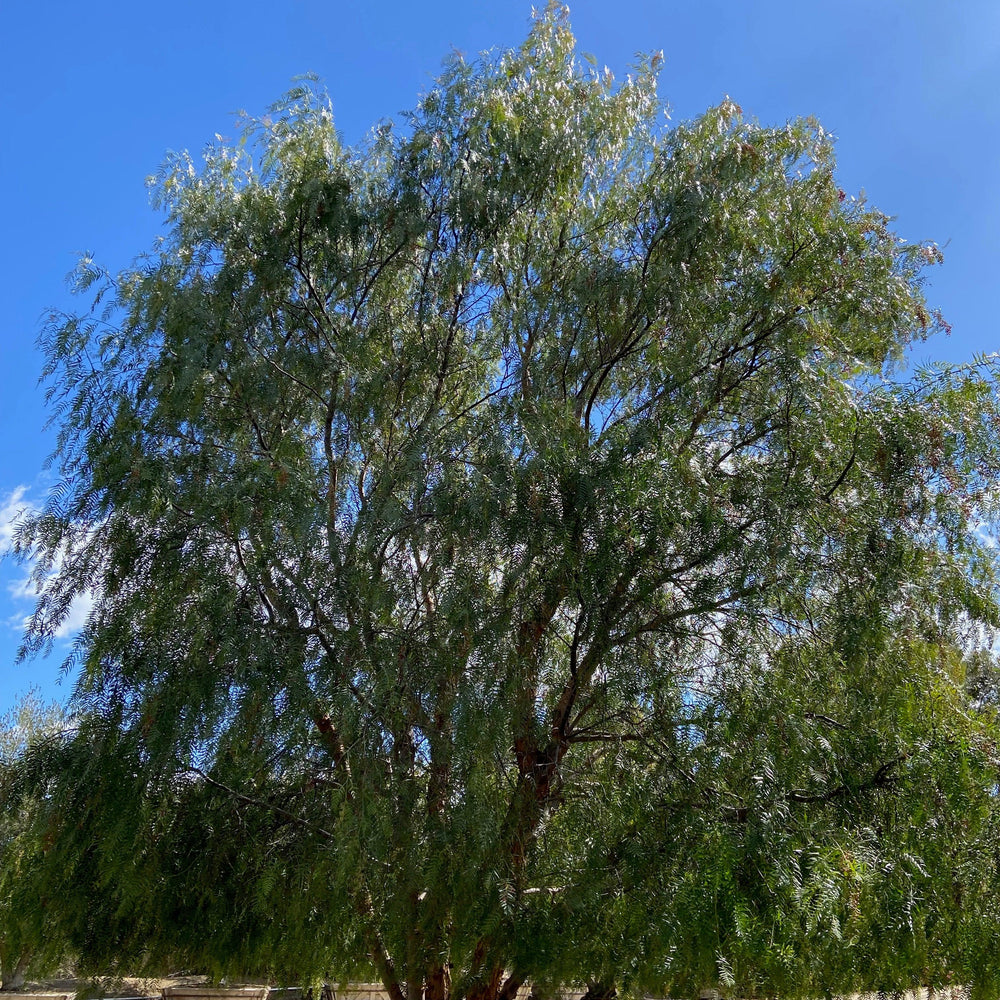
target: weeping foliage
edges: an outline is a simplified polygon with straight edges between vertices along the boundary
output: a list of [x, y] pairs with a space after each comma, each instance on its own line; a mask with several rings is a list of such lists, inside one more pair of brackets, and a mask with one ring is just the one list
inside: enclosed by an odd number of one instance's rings
[[53, 973], [69, 956], [68, 937], [52, 915], [58, 892], [55, 874], [48, 855], [56, 836], [56, 820], [49, 782], [39, 780], [30, 761], [40, 749], [43, 760], [47, 743], [57, 743], [66, 719], [58, 705], [45, 705], [35, 692], [31, 692], [0, 720], [0, 923], [0, 977], [4, 991], [21, 989], [25, 979]]
[[79, 728], [35, 763], [61, 776], [67, 821], [52, 856], [93, 905], [72, 926], [84, 960], [199, 963], [219, 975], [380, 976], [393, 998], [508, 1000], [523, 982], [542, 992], [572, 981], [682, 995], [708, 985], [749, 997], [968, 983], [985, 993], [997, 987], [995, 708], [964, 682], [970, 654], [980, 683], [999, 609], [987, 528], [995, 518], [999, 417], [993, 362], [899, 374], [909, 345], [946, 325], [924, 302], [920, 274], [939, 251], [899, 240], [885, 215], [837, 187], [832, 138], [811, 120], [764, 128], [728, 100], [691, 122], [668, 126], [656, 88], [658, 56], [639, 63], [621, 84], [578, 54], [563, 9], [549, 6], [520, 48], [468, 62], [456, 55], [401, 128], [384, 123], [358, 148], [341, 144], [326, 99], [307, 83], [196, 163], [178, 156], [152, 181], [169, 233], [151, 253], [116, 277], [83, 260], [78, 283], [96, 299], [90, 313], [53, 317], [43, 338], [63, 483], [16, 543], [38, 560], [42, 592], [23, 653], [47, 648], [75, 596], [92, 593], [95, 607], [73, 650]]

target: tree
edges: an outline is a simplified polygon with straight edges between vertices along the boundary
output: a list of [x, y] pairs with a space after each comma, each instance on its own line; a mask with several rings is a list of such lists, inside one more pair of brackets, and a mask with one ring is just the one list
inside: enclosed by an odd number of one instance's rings
[[44, 336], [63, 482], [17, 543], [37, 556], [43, 588], [23, 652], [46, 647], [75, 596], [91, 590], [95, 607], [76, 645], [78, 737], [59, 751], [80, 821], [68, 834], [106, 894], [109, 920], [90, 949], [179, 950], [214, 967], [346, 975], [374, 969], [394, 1000], [510, 1000], [521, 985], [690, 991], [702, 986], [784, 995], [963, 981], [984, 991], [996, 984], [997, 918], [975, 908], [995, 892], [996, 717], [965, 693], [964, 664], [999, 620], [994, 557], [983, 535], [993, 518], [999, 462], [993, 362], [903, 373], [907, 346], [945, 327], [923, 300], [921, 270], [941, 257], [935, 246], [902, 243], [883, 214], [837, 188], [832, 138], [811, 120], [770, 128], [746, 120], [730, 99], [688, 124], [665, 125], [654, 56], [620, 85], [579, 57], [563, 10], [549, 6], [521, 48], [469, 62], [457, 55], [400, 130], [384, 123], [357, 149], [340, 144], [326, 100], [305, 84], [230, 143], [171, 160], [154, 183], [170, 232], [152, 253], [115, 278], [84, 259], [79, 284], [96, 295], [91, 313], [54, 317]]
[[0, 842], [0, 990], [6, 991], [22, 989], [27, 973], [50, 973], [67, 955], [67, 942], [51, 918], [53, 894], [46, 857], [54, 831], [52, 804], [37, 784], [24, 781], [29, 755], [39, 742], [54, 738], [64, 723], [64, 715], [58, 705], [44, 705], [35, 693], [29, 693], [0, 722]]

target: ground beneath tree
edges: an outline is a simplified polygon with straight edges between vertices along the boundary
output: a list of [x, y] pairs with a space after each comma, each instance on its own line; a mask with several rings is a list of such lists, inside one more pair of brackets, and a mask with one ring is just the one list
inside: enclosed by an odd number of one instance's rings
[[[22, 989], [8, 993], [0, 992], [0, 1000], [11, 1000], [22, 995], [63, 996], [70, 1000], [78, 996], [82, 1000], [160, 1000], [163, 989], [168, 987], [209, 985], [208, 977], [195, 975], [178, 975], [164, 978], [123, 977], [119, 978], [54, 978], [25, 984]], [[388, 996], [379, 983], [352, 983], [343, 988], [333, 988], [334, 1000], [388, 1000]], [[967, 1000], [968, 989], [959, 985], [934, 990], [922, 989], [914, 991], [906, 990], [896, 995], [896, 1000]], [[885, 994], [854, 994], [841, 1000], [877, 1000]], [[702, 992], [698, 1000], [722, 1000], [715, 990]], [[226, 984], [230, 987], [269, 985], [261, 980]], [[563, 994], [563, 1000], [577, 1000], [582, 995], [580, 990], [571, 990]], [[286, 991], [274, 990], [271, 997], [279, 997]], [[300, 990], [292, 989], [288, 993], [300, 998]], [[644, 1000], [661, 1000], [647, 996]], [[525, 996], [529, 991], [527, 986], [524, 990]]]

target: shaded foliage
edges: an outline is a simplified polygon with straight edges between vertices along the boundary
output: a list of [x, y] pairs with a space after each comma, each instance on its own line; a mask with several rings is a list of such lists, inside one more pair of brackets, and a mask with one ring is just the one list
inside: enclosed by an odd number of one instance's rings
[[47, 760], [47, 747], [59, 739], [67, 720], [58, 705], [45, 705], [35, 692], [30, 692], [0, 722], [0, 901], [0, 974], [3, 990], [20, 990], [26, 978], [50, 973], [69, 957], [69, 942], [59, 918], [59, 875], [48, 857], [56, 838], [59, 810], [50, 793], [51, 782], [35, 778], [30, 758], [40, 750]]

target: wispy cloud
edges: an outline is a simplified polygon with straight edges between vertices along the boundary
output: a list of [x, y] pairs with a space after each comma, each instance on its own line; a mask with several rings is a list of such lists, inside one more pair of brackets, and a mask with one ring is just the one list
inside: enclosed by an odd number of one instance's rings
[[[11, 611], [3, 620], [7, 627], [17, 632], [22, 632], [27, 622], [32, 607], [39, 594], [39, 586], [33, 575], [34, 565], [31, 559], [21, 564], [20, 569], [5, 585], [12, 606]], [[10, 556], [13, 537], [18, 523], [25, 517], [37, 512], [40, 508], [30, 499], [28, 487], [21, 485], [16, 487], [0, 501], [0, 557]], [[72, 602], [67, 615], [54, 634], [54, 639], [63, 640], [71, 638], [84, 626], [93, 607], [95, 598], [93, 592], [88, 590], [80, 595]], [[60, 572], [62, 560], [58, 557], [47, 578], [51, 578]]]
[[54, 633], [54, 637], [61, 640], [70, 639], [85, 626], [95, 603], [95, 595], [92, 590], [88, 590], [77, 596], [70, 605], [67, 615]]
[[17, 524], [23, 517], [33, 512], [37, 509], [34, 504], [25, 499], [28, 491], [27, 487], [22, 485], [15, 488], [2, 502], [0, 506], [0, 556], [8, 554]]

